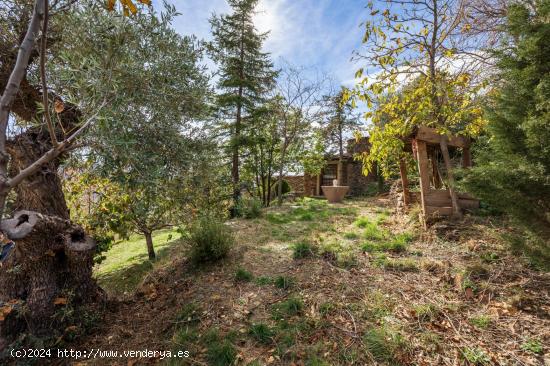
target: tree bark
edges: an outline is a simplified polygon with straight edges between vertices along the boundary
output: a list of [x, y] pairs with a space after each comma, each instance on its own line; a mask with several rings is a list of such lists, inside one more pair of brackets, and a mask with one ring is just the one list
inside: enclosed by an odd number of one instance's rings
[[[14, 300], [25, 305], [29, 310], [23, 319], [6, 323], [0, 322], [0, 336], [9, 339], [16, 336], [18, 331], [28, 326], [31, 332], [38, 333], [56, 325], [52, 318], [56, 307], [55, 298], [61, 298], [74, 304], [85, 303], [102, 297], [102, 292], [92, 278], [93, 255], [95, 251], [95, 242], [85, 234], [81, 227], [61, 218], [28, 211], [20, 211], [11, 219], [2, 221], [1, 230], [16, 243], [15, 248], [0, 268], [0, 302], [7, 303]], [[72, 298], [68, 299], [68, 294], [72, 294]]]
[[142, 234], [145, 236], [148, 253], [148, 256], [150, 260], [154, 260], [156, 258], [156, 254], [154, 249], [152, 236], [152, 232], [148, 231], [146, 231]]

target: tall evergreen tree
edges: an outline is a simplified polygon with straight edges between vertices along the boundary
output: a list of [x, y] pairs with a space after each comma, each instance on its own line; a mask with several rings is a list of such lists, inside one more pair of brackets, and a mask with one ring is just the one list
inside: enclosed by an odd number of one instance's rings
[[265, 93], [271, 89], [277, 75], [269, 54], [262, 51], [262, 46], [267, 37], [267, 33], [259, 33], [254, 25], [253, 18], [258, 0], [228, 0], [229, 4], [233, 8], [233, 13], [228, 15], [214, 16], [210, 19], [214, 40], [209, 46], [213, 60], [219, 64], [219, 80], [218, 87], [220, 91], [218, 98], [218, 106], [224, 120], [231, 121], [224, 125], [229, 131], [232, 162], [231, 172], [233, 187], [233, 198], [236, 204], [240, 196], [240, 176], [239, 172], [241, 148], [246, 142], [248, 134], [253, 125], [252, 111], [263, 101]]
[[491, 205], [509, 214], [527, 227], [532, 234], [536, 234], [544, 246], [537, 251], [537, 257], [546, 252], [546, 259], [550, 259], [550, 192], [550, 41], [550, 2], [546, 0], [539, 0], [530, 5], [523, 2], [511, 5], [509, 9], [506, 29], [508, 37], [501, 52], [497, 53], [502, 83], [495, 92], [488, 115], [489, 122], [488, 126], [490, 134], [486, 148], [482, 150], [476, 160], [478, 164], [465, 177], [464, 186]]

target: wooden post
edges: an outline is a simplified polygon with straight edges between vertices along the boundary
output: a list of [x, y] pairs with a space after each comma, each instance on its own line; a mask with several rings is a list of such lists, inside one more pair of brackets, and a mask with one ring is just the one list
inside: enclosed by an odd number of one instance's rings
[[321, 177], [323, 173], [323, 171], [321, 171], [321, 173], [317, 175], [317, 179], [316, 183], [315, 194], [316, 196], [320, 196], [321, 194], [320, 190], [321, 182]]
[[427, 205], [427, 197], [430, 187], [428, 164], [427, 147], [425, 141], [417, 140], [417, 155], [418, 167], [420, 178], [421, 200], [422, 210], [425, 216], [427, 213], [426, 207]]
[[468, 168], [472, 166], [471, 157], [471, 152], [469, 147], [464, 147], [463, 149], [463, 153], [462, 164], [463, 168]]
[[433, 183], [435, 189], [440, 189], [442, 185], [441, 178], [439, 174], [439, 170], [438, 169], [436, 155], [435, 151], [433, 151], [431, 155], [431, 160]]
[[409, 183], [408, 180], [406, 163], [404, 159], [401, 159], [400, 162], [399, 166], [403, 192], [403, 201], [405, 208], [406, 206], [407, 208], [410, 203]]

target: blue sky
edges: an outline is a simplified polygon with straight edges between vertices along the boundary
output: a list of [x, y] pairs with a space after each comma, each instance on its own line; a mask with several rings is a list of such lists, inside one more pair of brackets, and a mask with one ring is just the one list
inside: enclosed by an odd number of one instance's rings
[[[316, 68], [331, 75], [336, 83], [352, 86], [355, 72], [359, 67], [350, 62], [352, 52], [360, 47], [363, 34], [359, 24], [368, 17], [365, 0], [260, 0], [255, 22], [260, 32], [271, 31], [269, 38], [265, 44], [265, 51], [270, 52], [275, 63], [280, 65], [283, 59], [295, 66]], [[193, 34], [202, 39], [211, 39], [209, 20], [213, 13], [222, 14], [231, 11], [225, 0], [169, 0], [181, 14], [174, 23], [175, 30], [186, 35]], [[154, 4], [159, 10], [161, 6], [157, 0]]]

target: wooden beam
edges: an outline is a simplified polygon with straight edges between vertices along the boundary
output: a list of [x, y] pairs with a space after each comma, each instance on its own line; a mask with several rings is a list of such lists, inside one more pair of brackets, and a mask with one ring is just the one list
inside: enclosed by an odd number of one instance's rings
[[426, 142], [417, 140], [416, 142], [417, 148], [417, 157], [418, 167], [420, 178], [421, 200], [422, 210], [425, 216], [426, 214], [427, 198], [430, 187], [428, 162], [427, 149]]
[[400, 175], [402, 184], [403, 194], [403, 202], [405, 207], [406, 207], [410, 204], [409, 187], [409, 183], [407, 174], [407, 170], [406, 163], [404, 159], [402, 159], [401, 158], [399, 167], [400, 169]]
[[[441, 136], [436, 129], [423, 126], [420, 126], [415, 133], [414, 137], [418, 140], [424, 141], [429, 144], [435, 145], [439, 145]], [[448, 145], [454, 147], [464, 148], [470, 146], [470, 139], [462, 136], [452, 135], [448, 135]]]

